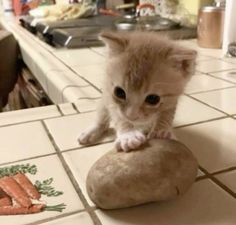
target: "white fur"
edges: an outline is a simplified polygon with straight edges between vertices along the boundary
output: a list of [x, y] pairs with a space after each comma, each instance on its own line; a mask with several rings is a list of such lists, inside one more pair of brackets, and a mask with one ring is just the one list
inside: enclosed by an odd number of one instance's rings
[[170, 139], [177, 140], [177, 139], [175, 135], [172, 130], [168, 129], [160, 129], [162, 130], [157, 130], [151, 131], [148, 135], [148, 139], [160, 138], [161, 139]]
[[83, 145], [86, 144], [86, 145], [88, 144], [92, 144], [98, 140], [101, 136], [103, 132], [100, 131], [97, 125], [98, 124], [93, 124], [90, 126], [81, 133], [78, 139], [79, 143]]
[[126, 132], [124, 133], [118, 134], [118, 136], [115, 142], [115, 145], [118, 150], [123, 150], [126, 152], [137, 148], [146, 142], [146, 136], [141, 132], [137, 130], [133, 130], [133, 131]]

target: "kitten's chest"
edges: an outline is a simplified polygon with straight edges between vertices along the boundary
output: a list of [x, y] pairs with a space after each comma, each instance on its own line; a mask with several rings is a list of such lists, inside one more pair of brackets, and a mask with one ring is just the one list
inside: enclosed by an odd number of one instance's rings
[[139, 130], [146, 134], [150, 132], [152, 129], [154, 125], [154, 120], [153, 122], [149, 122], [142, 124], [134, 124], [136, 123], [133, 124], [135, 129]]

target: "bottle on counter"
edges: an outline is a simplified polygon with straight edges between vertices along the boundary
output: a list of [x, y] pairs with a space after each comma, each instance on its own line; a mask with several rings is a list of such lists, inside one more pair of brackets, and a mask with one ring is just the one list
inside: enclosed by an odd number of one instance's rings
[[197, 40], [200, 47], [207, 48], [221, 48], [222, 46], [223, 38], [224, 22], [225, 12], [225, 8], [221, 6], [215, 6], [206, 6], [199, 9], [198, 17], [197, 36]]

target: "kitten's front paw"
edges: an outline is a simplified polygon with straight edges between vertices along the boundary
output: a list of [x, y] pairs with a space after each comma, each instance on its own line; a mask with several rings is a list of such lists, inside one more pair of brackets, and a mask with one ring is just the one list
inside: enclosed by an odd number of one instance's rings
[[118, 150], [122, 150], [126, 152], [130, 151], [131, 150], [136, 149], [146, 142], [146, 137], [142, 132], [135, 130], [136, 131], [132, 131], [124, 133], [119, 135], [116, 140], [115, 145], [117, 149]]
[[79, 143], [83, 145], [86, 145], [95, 143], [102, 135], [101, 133], [102, 133], [97, 126], [93, 125], [93, 126], [88, 127], [86, 130], [81, 133], [78, 139]]
[[177, 139], [172, 130], [166, 129], [160, 129], [162, 130], [157, 130], [151, 131], [148, 135], [148, 139], [153, 139], [157, 138], [162, 139], [171, 139], [175, 140]]

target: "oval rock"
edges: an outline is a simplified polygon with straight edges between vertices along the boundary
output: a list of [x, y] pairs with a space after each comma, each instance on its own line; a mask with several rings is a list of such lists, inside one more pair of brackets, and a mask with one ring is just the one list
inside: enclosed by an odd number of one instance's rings
[[137, 150], [126, 153], [124, 152], [118, 152], [114, 149], [103, 156], [93, 165], [88, 174], [86, 183], [87, 187], [87, 191], [92, 201], [99, 207], [105, 209], [112, 209], [129, 207], [146, 203], [173, 199], [183, 194], [188, 190], [195, 180], [197, 174], [198, 166], [197, 162], [190, 150], [184, 145], [179, 142], [172, 140], [154, 139], [149, 141], [146, 145]]

